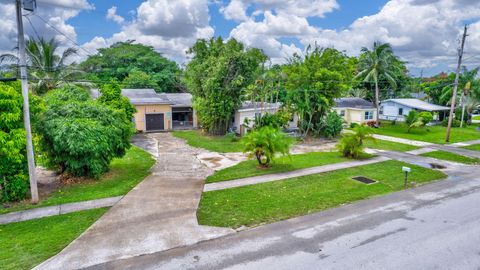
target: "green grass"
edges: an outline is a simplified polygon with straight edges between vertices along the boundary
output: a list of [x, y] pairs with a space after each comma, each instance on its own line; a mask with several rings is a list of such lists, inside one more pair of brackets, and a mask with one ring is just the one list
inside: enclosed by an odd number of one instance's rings
[[476, 145], [471, 145], [463, 147], [463, 148], [471, 150], [480, 151], [480, 144], [474, 144]]
[[[441, 126], [432, 126], [421, 128], [413, 128], [408, 134], [407, 129], [408, 129], [406, 125], [402, 123], [397, 123], [396, 125], [392, 125], [387, 122], [382, 122], [381, 127], [377, 129], [374, 129], [374, 132], [378, 134], [408, 139], [413, 140], [422, 141], [439, 144], [445, 144], [446, 127]], [[475, 125], [471, 125], [463, 128], [452, 128], [450, 140], [450, 143], [460, 142], [464, 141], [475, 140], [480, 138], [480, 132], [476, 130], [477, 126]]]
[[472, 120], [480, 121], [480, 116], [475, 116], [471, 118], [473, 119]]
[[[236, 165], [216, 172], [207, 178], [205, 182], [210, 183], [230, 180], [248, 177], [261, 175], [291, 171], [311, 167], [319, 166], [347, 161], [351, 161], [351, 159], [346, 158], [337, 152], [312, 152], [310, 153], [279, 157], [270, 168], [257, 168], [258, 162], [255, 160], [244, 161]], [[366, 155], [365, 158], [371, 157], [370, 155]]]
[[[260, 184], [203, 193], [197, 215], [200, 224], [207, 225], [237, 228], [241, 226], [251, 226], [278, 221], [323, 210], [341, 205], [403, 189], [403, 179], [402, 166], [408, 166], [413, 168], [408, 179], [419, 184], [428, 182], [446, 177], [442, 172], [428, 169], [421, 167], [392, 160], [383, 162], [324, 173]], [[368, 185], [352, 180], [353, 176], [365, 176], [380, 182]]]
[[389, 141], [376, 139], [377, 140], [368, 140], [364, 142], [365, 147], [373, 149], [379, 149], [383, 150], [392, 151], [405, 152], [414, 150], [419, 149], [419, 147], [406, 144]]
[[421, 154], [421, 156], [434, 158], [444, 160], [456, 162], [465, 164], [469, 164], [473, 165], [480, 164], [480, 159], [463, 156], [458, 154], [445, 151], [439, 151], [441, 150], [437, 151], [429, 152]]
[[83, 232], [93, 223], [104, 214], [107, 209], [103, 208], [78, 212], [62, 215], [3, 225], [0, 225], [0, 268], [7, 270], [30, 269], [54, 255], [60, 251]]
[[194, 147], [206, 149], [211, 151], [223, 153], [230, 152], [242, 152], [243, 148], [242, 144], [238, 142], [232, 142], [230, 139], [223, 136], [211, 136], [204, 134], [200, 131], [196, 130], [189, 131], [176, 131], [172, 132], [173, 136], [186, 140], [188, 144]]
[[104, 198], [118, 196], [126, 194], [149, 174], [149, 170], [155, 161], [150, 154], [139, 148], [133, 146], [122, 159], [115, 159], [112, 161], [110, 171], [97, 180], [91, 179], [84, 182], [67, 186], [50, 194], [49, 196], [36, 205], [32, 205], [27, 202], [18, 203], [9, 208], [0, 208], [0, 215], [4, 213], [32, 208], [76, 202]]

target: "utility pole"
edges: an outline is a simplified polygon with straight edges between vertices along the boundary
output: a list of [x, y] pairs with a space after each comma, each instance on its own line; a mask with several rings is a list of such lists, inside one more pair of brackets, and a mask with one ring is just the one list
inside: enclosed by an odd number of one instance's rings
[[20, 0], [16, 0], [16, 10], [18, 33], [19, 60], [20, 66], [20, 75], [22, 92], [23, 100], [23, 111], [24, 125], [26, 133], [26, 145], [28, 165], [30, 186], [31, 194], [31, 202], [34, 204], [38, 203], [38, 193], [36, 177], [35, 170], [35, 164], [33, 150], [32, 136], [30, 120], [29, 100], [29, 96], [27, 74], [26, 64], [25, 45], [23, 25], [22, 10], [22, 5]]
[[459, 82], [459, 78], [464, 48], [465, 42], [467, 35], [467, 25], [465, 25], [464, 28], [464, 32], [462, 37], [461, 46], [459, 50], [458, 64], [457, 65], [456, 74], [454, 84], [453, 92], [452, 96], [451, 105], [448, 121], [448, 123], [445, 142], [446, 141], [448, 143], [450, 139], [450, 136], [452, 123], [454, 116], [455, 107], [457, 92]]

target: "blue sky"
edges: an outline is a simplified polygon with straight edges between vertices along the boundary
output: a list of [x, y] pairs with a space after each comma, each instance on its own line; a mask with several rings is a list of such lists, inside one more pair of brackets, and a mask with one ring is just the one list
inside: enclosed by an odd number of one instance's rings
[[[271, 59], [273, 63], [282, 63], [294, 53], [302, 54], [306, 46], [316, 44], [323, 47], [334, 47], [351, 55], [358, 55], [362, 46], [371, 47], [374, 41], [388, 42], [392, 45], [394, 52], [406, 62], [412, 74], [429, 76], [442, 71], [453, 71], [455, 64], [459, 37], [464, 23], [469, 23], [469, 34], [466, 47], [466, 65], [471, 68], [480, 65], [480, 1], [476, 0], [271, 0], [130, 0], [126, 1], [102, 0], [38, 0], [38, 10], [30, 16], [34, 29], [26, 23], [26, 34], [33, 36], [37, 31], [41, 36], [57, 38], [63, 46], [82, 46], [79, 62], [90, 52], [94, 53], [98, 48], [109, 46], [118, 41], [132, 40], [152, 46], [167, 57], [184, 65], [188, 60], [187, 50], [198, 39], [219, 36], [238, 39], [248, 46], [262, 49]], [[15, 21], [12, 0], [0, 0], [0, 51], [5, 52], [15, 47]], [[40, 16], [63, 33], [56, 32], [35, 16]], [[69, 39], [77, 40], [74, 45]]]

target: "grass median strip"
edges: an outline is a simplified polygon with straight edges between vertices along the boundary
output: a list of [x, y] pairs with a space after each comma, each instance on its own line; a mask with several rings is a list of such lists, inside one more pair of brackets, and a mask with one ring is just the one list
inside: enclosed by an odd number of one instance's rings
[[476, 151], [480, 151], [480, 144], [474, 144], [476, 145], [471, 145], [463, 147], [463, 148]]
[[229, 138], [224, 136], [212, 136], [204, 134], [200, 131], [196, 130], [192, 130], [188, 131], [176, 131], [172, 132], [173, 136], [186, 140], [189, 145], [194, 147], [201, 148], [211, 151], [223, 153], [230, 152], [242, 152], [243, 148], [242, 144], [237, 141], [233, 141]]
[[[447, 177], [442, 172], [396, 161], [391, 160], [363, 166], [285, 180], [210, 192], [203, 193], [197, 215], [200, 224], [205, 225], [237, 228], [243, 226], [251, 226], [278, 221], [319, 211], [355, 201], [400, 190], [403, 188], [403, 177], [402, 166], [408, 166], [413, 169], [409, 176], [410, 181], [419, 184]], [[357, 176], [364, 176], [379, 182], [368, 186], [352, 179]]]
[[56, 254], [60, 251], [84, 231], [99, 218], [104, 214], [107, 208], [101, 208], [62, 215], [15, 223], [4, 225], [0, 225], [0, 259], [1, 269], [9, 270], [10, 269], [30, 269], [52, 256]]
[[120, 159], [115, 159], [112, 161], [110, 171], [97, 180], [93, 179], [86, 180], [83, 182], [66, 186], [52, 193], [46, 198], [36, 205], [32, 205], [27, 202], [19, 203], [15, 204], [11, 207], [7, 208], [0, 208], [0, 214], [39, 207], [91, 200], [118, 196], [126, 194], [149, 174], [149, 170], [155, 162], [151, 155], [139, 148], [132, 146], [124, 157]]
[[411, 145], [400, 143], [389, 141], [376, 139], [374, 140], [369, 140], [364, 142], [365, 147], [373, 149], [377, 149], [390, 151], [405, 152], [414, 150], [419, 149], [419, 147]]
[[[280, 157], [276, 159], [272, 166], [269, 168], [258, 168], [258, 162], [255, 160], [250, 160], [242, 162], [236, 165], [216, 172], [205, 180], [207, 183], [211, 183], [255, 176], [291, 171], [305, 168], [350, 161], [351, 159], [346, 158], [337, 152], [312, 152], [310, 153], [300, 154]], [[365, 159], [371, 157], [371, 155], [365, 154]]]
[[472, 165], [480, 164], [480, 159], [468, 157], [454, 153], [438, 150], [440, 151], [435, 151], [421, 154], [421, 156], [434, 158], [442, 160], [452, 161], [454, 162]]

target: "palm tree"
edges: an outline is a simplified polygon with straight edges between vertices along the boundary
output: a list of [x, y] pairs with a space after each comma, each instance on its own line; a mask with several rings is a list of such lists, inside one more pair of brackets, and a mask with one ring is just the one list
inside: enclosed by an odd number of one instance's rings
[[[47, 40], [41, 38], [38, 40], [31, 38], [26, 42], [27, 62], [30, 79], [31, 78], [34, 91], [39, 94], [42, 94], [52, 89], [57, 88], [66, 83], [77, 75], [82, 73], [81, 71], [72, 69], [65, 62], [72, 56], [77, 53], [77, 49], [69, 47], [60, 55], [55, 54], [59, 48], [59, 43], [53, 39]], [[18, 57], [12, 54], [4, 54], [0, 56], [0, 64], [3, 62], [18, 63]]]
[[394, 76], [394, 72], [398, 70], [398, 60], [393, 53], [391, 46], [387, 43], [374, 42], [373, 50], [370, 50], [364, 46], [361, 50], [362, 54], [361, 54], [358, 67], [359, 67], [359, 72], [356, 76], [356, 78], [364, 78], [363, 82], [373, 82], [375, 85], [375, 104], [377, 112], [376, 117], [376, 122], [378, 126], [379, 120], [379, 77], [385, 78], [394, 89], [397, 85]]

